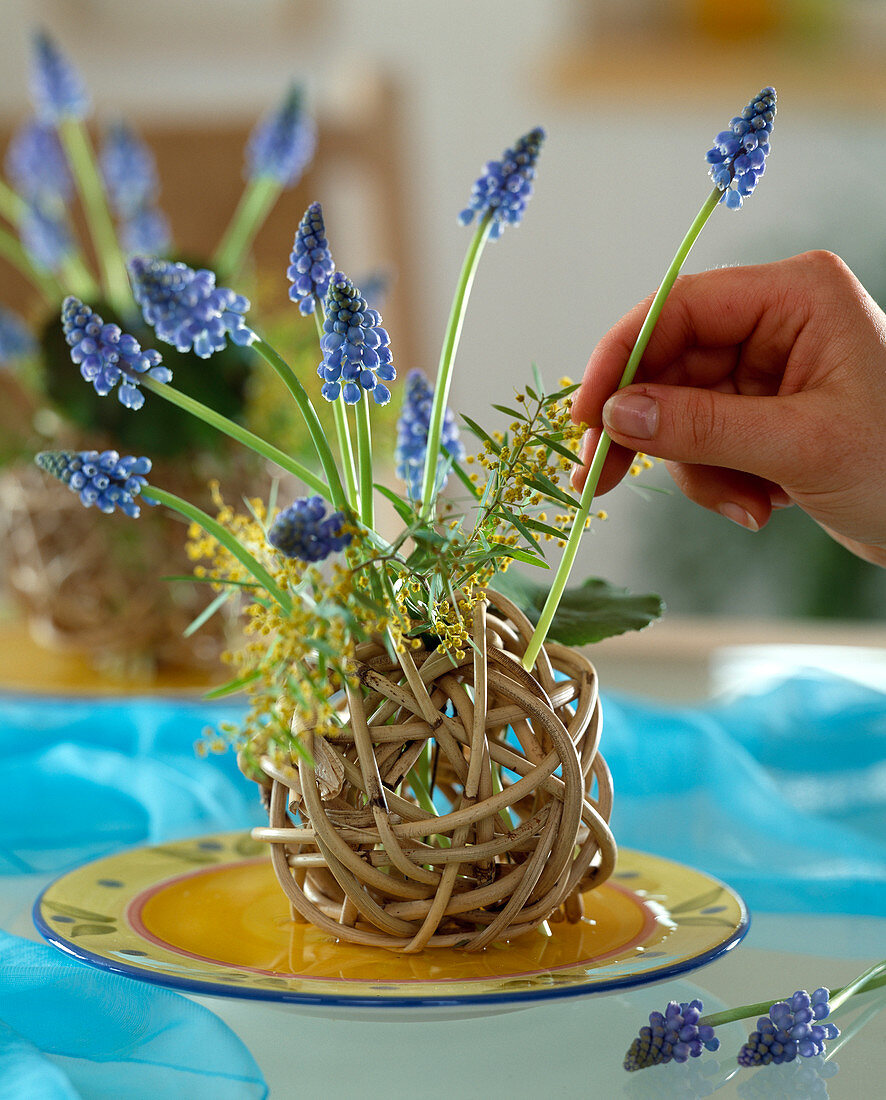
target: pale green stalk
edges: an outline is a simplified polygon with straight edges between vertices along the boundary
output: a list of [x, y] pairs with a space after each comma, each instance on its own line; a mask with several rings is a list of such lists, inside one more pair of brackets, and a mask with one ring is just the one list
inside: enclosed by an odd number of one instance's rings
[[190, 521], [199, 525], [203, 530], [226, 548], [252, 575], [268, 592], [287, 614], [292, 610], [292, 602], [290, 596], [282, 590], [274, 579], [255, 557], [249, 552], [231, 532], [202, 510], [172, 493], [151, 485], [145, 485], [141, 491], [141, 496], [176, 511]]
[[[886, 986], [886, 959], [870, 967], [847, 985], [833, 990], [829, 999], [830, 1017], [851, 996], [860, 992]], [[698, 1022], [713, 1027], [740, 1020], [768, 1015], [773, 1004], [789, 999], [789, 997], [777, 996], [764, 1001], [741, 1006], [718, 1013], [702, 1016]]]
[[301, 382], [276, 350], [259, 337], [251, 345], [267, 361], [284, 383], [298, 405], [309, 431], [328, 483], [332, 503], [338, 508], [348, 510], [349, 507], [335, 461], [324, 431], [311, 401]]
[[61, 275], [67, 291], [74, 294], [83, 301], [95, 300], [99, 293], [99, 288], [83, 259], [79, 253], [74, 253], [65, 260], [61, 267]]
[[373, 477], [371, 433], [369, 403], [369, 392], [363, 391], [362, 397], [355, 407], [359, 480], [360, 514], [362, 522], [370, 529], [374, 527]]
[[57, 127], [60, 139], [65, 150], [81, 200], [98, 259], [103, 285], [109, 301], [119, 314], [132, 312], [133, 304], [127, 271], [109, 209], [105, 192], [86, 127], [82, 120], [69, 117], [62, 120]]
[[[347, 414], [347, 405], [340, 398], [332, 402], [334, 420], [344, 476], [346, 494], [352, 509], [357, 510], [358, 504], [357, 473]], [[322, 342], [323, 332], [323, 322], [321, 318], [323, 308], [318, 296], [314, 295], [315, 305], [314, 316], [319, 338]]]
[[0, 228], [0, 255], [10, 263], [38, 290], [48, 303], [59, 302], [65, 293], [53, 274], [41, 270], [33, 264], [19, 240], [7, 230]]
[[138, 382], [141, 387], [161, 397], [196, 417], [302, 480], [314, 491], [333, 503], [330, 488], [309, 469], [285, 453], [235, 422], [218, 413], [214, 410], [168, 384], [159, 382], [149, 378], [139, 377]]
[[239, 273], [251, 244], [282, 191], [280, 183], [272, 177], [263, 176], [250, 181], [243, 190], [239, 203], [213, 257], [213, 269], [222, 283], [234, 277]]
[[455, 293], [441, 351], [430, 419], [421, 497], [421, 518], [426, 521], [432, 519], [437, 491], [437, 470], [444, 417], [448, 402], [454, 363], [471, 288], [481, 255], [492, 225], [493, 213], [491, 209], [485, 212], [478, 224], [465, 257]]
[[[523, 658], [523, 666], [527, 671], [531, 670], [544, 642], [569, 578], [611, 442], [609, 435], [604, 431], [601, 435], [590, 467], [570, 534], [538, 623]], [[715, 187], [701, 208], [677, 251], [654, 298], [618, 385], [618, 389], [631, 384], [667, 297], [692, 247], [724, 192]]]
[[10, 224], [17, 226], [26, 212], [27, 204], [16, 191], [7, 184], [4, 180], [0, 179], [0, 216], [4, 217]]

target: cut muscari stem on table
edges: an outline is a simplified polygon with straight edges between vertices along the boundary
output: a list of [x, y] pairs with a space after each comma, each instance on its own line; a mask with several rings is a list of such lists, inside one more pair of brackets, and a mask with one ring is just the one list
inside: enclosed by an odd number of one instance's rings
[[758, 1017], [756, 1028], [737, 1054], [738, 1067], [752, 1067], [793, 1061], [796, 1057], [809, 1058], [824, 1054], [829, 1058], [835, 1049], [828, 1050], [826, 1043], [840, 1037], [840, 1031], [831, 1023], [821, 1023], [857, 994], [886, 987], [886, 959], [868, 968], [846, 986], [830, 991], [822, 986], [810, 995], [801, 989], [785, 1000], [772, 999], [702, 1016], [703, 1005], [700, 1000], [680, 1004], [671, 1001], [664, 1013], [653, 1012], [626, 1054], [623, 1067], [630, 1072], [674, 1061], [681, 1063], [719, 1049], [720, 1041], [714, 1034], [715, 1028], [737, 1021]]
[[[691, 249], [716, 206], [721, 202], [733, 209], [741, 208], [744, 197], [752, 193], [764, 169], [776, 107], [775, 90], [767, 86], [732, 122], [729, 129], [718, 134], [707, 157], [715, 187], [700, 209], [677, 251], [654, 298], [618, 385], [619, 390], [632, 382], [668, 295]], [[611, 443], [611, 437], [603, 430], [590, 466], [573, 526], [536, 628], [523, 659], [524, 668], [531, 670], [543, 644], [567, 584]]]

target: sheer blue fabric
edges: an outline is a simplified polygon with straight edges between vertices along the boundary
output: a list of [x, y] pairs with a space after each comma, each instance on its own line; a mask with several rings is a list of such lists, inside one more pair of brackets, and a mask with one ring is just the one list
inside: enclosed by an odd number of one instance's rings
[[145, 985], [71, 961], [53, 948], [0, 933], [0, 1100], [73, 1100], [100, 1097], [125, 1097], [129, 1100], [153, 1100], [157, 1097], [187, 1097], [191, 1100], [262, 1100], [267, 1094], [262, 1074], [245, 1045], [217, 1016], [197, 1003], [166, 989]]
[[[793, 676], [757, 694], [698, 707], [668, 707], [624, 695], [603, 694], [603, 751], [613, 773], [616, 790], [613, 830], [620, 844], [659, 854], [715, 874], [740, 891], [752, 910], [873, 914], [886, 912], [886, 693], [838, 677], [812, 673]], [[262, 819], [254, 786], [240, 775], [231, 754], [198, 758], [193, 747], [207, 725], [242, 714], [238, 707], [177, 699], [61, 699], [0, 696], [0, 901], [4, 875], [57, 872], [128, 845], [249, 827]], [[173, 992], [90, 969], [47, 947], [0, 933], [0, 1099], [67, 1100], [83, 1095], [263, 1097], [263, 1079], [239, 1039], [214, 1015]]]
[[722, 878], [741, 893], [752, 910], [882, 915], [886, 908], [886, 694], [843, 678], [810, 671], [773, 684], [763, 692], [701, 707], [664, 707], [623, 696], [604, 696], [602, 749], [613, 773], [616, 792], [612, 826], [619, 843], [688, 863]]

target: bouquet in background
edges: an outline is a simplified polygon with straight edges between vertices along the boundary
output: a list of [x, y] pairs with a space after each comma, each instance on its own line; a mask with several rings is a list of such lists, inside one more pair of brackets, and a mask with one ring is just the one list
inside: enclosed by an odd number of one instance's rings
[[[103, 401], [71, 375], [68, 349], [57, 321], [62, 302], [70, 292], [91, 301], [108, 321], [144, 340], [149, 336], [132, 293], [125, 262], [133, 255], [176, 256], [170, 225], [159, 204], [159, 179], [153, 153], [123, 120], [102, 127], [96, 150], [88, 127], [89, 97], [79, 74], [46, 33], [34, 36], [31, 83], [34, 116], [20, 125], [8, 144], [0, 187], [0, 253], [28, 288], [29, 305], [24, 317], [0, 303], [0, 541], [7, 561], [7, 584], [40, 638], [83, 650], [99, 663], [119, 669], [216, 662], [220, 636], [182, 637], [200, 602], [193, 592], [180, 586], [171, 593], [161, 574], [184, 570], [181, 527], [167, 518], [150, 518], [136, 537], [120, 523], [99, 529], [87, 523], [68, 497], [35, 477], [29, 458], [37, 448], [94, 446], [150, 450], [167, 480], [208, 504], [207, 480], [220, 473], [243, 489], [257, 466], [231, 450], [208, 425], [170, 404], [158, 410], [150, 425], [119, 403]], [[254, 128], [245, 150], [245, 189], [211, 260], [214, 273], [240, 277], [256, 234], [281, 193], [297, 185], [316, 150], [315, 124], [305, 111], [301, 89], [293, 84], [279, 105]], [[262, 386], [249, 351], [235, 343], [218, 352], [207, 371], [207, 349], [185, 339], [165, 353], [166, 362], [191, 393], [240, 423], [262, 414]]]

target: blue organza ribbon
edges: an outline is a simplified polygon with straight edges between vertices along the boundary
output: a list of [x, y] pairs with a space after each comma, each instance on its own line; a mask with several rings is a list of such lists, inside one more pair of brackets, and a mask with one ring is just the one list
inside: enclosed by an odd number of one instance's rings
[[76, 1100], [99, 1096], [146, 1100], [162, 1097], [186, 1097], [190, 1100], [261, 1100], [268, 1094], [261, 1072], [243, 1042], [212, 1012], [179, 994], [76, 963], [50, 947], [0, 933], [0, 1100]]
[[[603, 695], [603, 750], [617, 788], [612, 826], [619, 843], [675, 859], [721, 877], [740, 892], [753, 910], [877, 914], [886, 910], [886, 693], [837, 677], [810, 672], [771, 685], [763, 692], [700, 707], [668, 707], [623, 695]], [[59, 699], [0, 696], [0, 900], [4, 874], [55, 873], [125, 846], [248, 827], [262, 820], [254, 787], [239, 774], [231, 754], [199, 758], [192, 747], [207, 726], [243, 713], [236, 707], [173, 699]], [[64, 1100], [81, 1095], [162, 1095], [263, 1096], [261, 1076], [239, 1039], [215, 1017], [178, 994], [86, 968], [49, 948], [4, 935], [0, 944], [0, 1097]]]
[[811, 671], [771, 683], [764, 691], [701, 707], [664, 707], [623, 696], [604, 696], [602, 749], [613, 773], [616, 792], [612, 826], [619, 843], [690, 864], [722, 878], [741, 893], [752, 910], [880, 915], [886, 912], [886, 693], [840, 677]]

